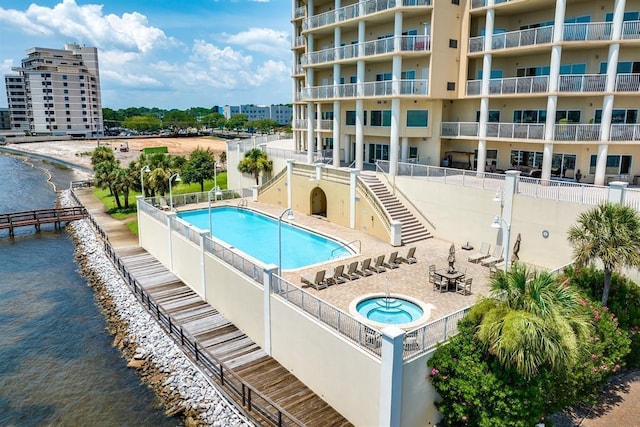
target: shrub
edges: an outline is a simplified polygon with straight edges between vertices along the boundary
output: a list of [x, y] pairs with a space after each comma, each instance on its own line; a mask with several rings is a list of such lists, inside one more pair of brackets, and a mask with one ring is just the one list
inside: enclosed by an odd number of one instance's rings
[[[627, 332], [631, 340], [630, 351], [625, 360], [627, 367], [634, 368], [640, 367], [640, 286], [623, 276], [613, 272], [611, 284], [609, 299], [607, 304], [609, 311], [615, 315], [619, 328]], [[591, 300], [599, 301], [602, 294], [604, 278], [604, 272], [591, 267], [577, 269], [569, 268], [564, 272], [572, 284], [582, 289]]]

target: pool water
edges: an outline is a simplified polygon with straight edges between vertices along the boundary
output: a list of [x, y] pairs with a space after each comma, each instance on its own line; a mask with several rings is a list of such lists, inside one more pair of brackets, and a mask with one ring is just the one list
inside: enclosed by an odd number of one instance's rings
[[358, 303], [356, 307], [358, 313], [370, 320], [375, 322], [395, 325], [409, 323], [413, 322], [422, 317], [424, 312], [422, 308], [413, 302], [399, 298], [391, 297], [375, 297], [366, 299]]
[[[278, 221], [267, 216], [247, 209], [242, 209], [235, 207], [217, 207], [211, 209], [212, 236], [223, 241], [257, 259], [267, 264], [278, 265]], [[282, 255], [282, 269], [286, 270], [299, 268], [346, 256], [352, 254], [345, 247], [334, 240], [282, 222], [281, 227]], [[209, 213], [207, 208], [195, 211], [182, 212], [178, 215], [181, 219], [203, 230], [209, 230]]]

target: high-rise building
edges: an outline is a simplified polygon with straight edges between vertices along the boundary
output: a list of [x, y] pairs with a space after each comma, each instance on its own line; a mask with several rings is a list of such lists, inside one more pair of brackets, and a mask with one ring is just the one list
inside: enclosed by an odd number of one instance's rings
[[0, 130], [8, 130], [11, 128], [10, 125], [10, 117], [8, 108], [0, 108]]
[[316, 151], [333, 148], [333, 164], [354, 164], [358, 169], [377, 160], [388, 160], [391, 174], [396, 173], [400, 161], [487, 171], [518, 169], [527, 176], [603, 184], [612, 179], [627, 180], [640, 173], [632, 158], [639, 155], [640, 128], [638, 117], [640, 98], [640, 1], [608, 0], [599, 3], [577, 0], [377, 0], [357, 1], [323, 0], [293, 0], [293, 23], [294, 139], [298, 150]]
[[11, 126], [12, 130], [38, 135], [69, 135], [81, 137], [90, 137], [102, 134], [103, 124], [97, 48], [68, 44], [62, 49], [54, 49], [35, 47], [28, 50], [26, 58], [22, 59], [20, 67], [12, 68], [16, 74], [5, 75], [5, 79]]
[[279, 125], [286, 126], [291, 125], [292, 117], [292, 109], [291, 105], [286, 105], [282, 104], [266, 106], [267, 105], [262, 105], [244, 104], [246, 105], [234, 106], [225, 105], [222, 109], [225, 118], [228, 119], [237, 114], [245, 114], [250, 122], [263, 119], [270, 119], [276, 121]]

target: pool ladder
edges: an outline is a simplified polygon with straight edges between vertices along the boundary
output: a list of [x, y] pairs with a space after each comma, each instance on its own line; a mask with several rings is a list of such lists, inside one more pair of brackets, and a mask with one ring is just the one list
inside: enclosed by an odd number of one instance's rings
[[335, 256], [335, 252], [341, 249], [346, 248], [349, 252], [349, 250], [353, 250], [351, 246], [351, 244], [356, 243], [358, 243], [359, 249], [357, 253], [361, 253], [361, 241], [359, 240], [353, 240], [353, 241], [346, 243], [341, 243], [339, 247], [334, 249], [331, 253], [330, 255], [330, 259], [333, 259]]
[[243, 198], [243, 199], [240, 200], [237, 206], [239, 208], [247, 207], [248, 205], [248, 204], [247, 200]]

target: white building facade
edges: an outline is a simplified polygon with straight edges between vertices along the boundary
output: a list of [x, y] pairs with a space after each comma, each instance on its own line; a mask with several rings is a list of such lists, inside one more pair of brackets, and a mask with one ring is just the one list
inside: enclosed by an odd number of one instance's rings
[[640, 169], [632, 160], [640, 156], [638, 111], [640, 103], [640, 2], [636, 0], [609, 0], [597, 3], [579, 0], [465, 0], [455, 1], [412, 0], [356, 1], [328, 0], [294, 0], [292, 22], [294, 134], [297, 149], [311, 152], [333, 147], [334, 165], [353, 163], [358, 169], [377, 160], [390, 160], [390, 173], [395, 173], [399, 161], [406, 161], [484, 171], [518, 169], [526, 176], [604, 184], [614, 179], [633, 182]]
[[69, 135], [77, 137], [94, 137], [103, 134], [103, 123], [101, 99], [98, 56], [97, 48], [81, 46], [74, 44], [66, 44], [63, 49], [54, 49], [35, 47], [27, 51], [27, 57], [22, 60], [21, 67], [12, 68], [16, 74], [5, 75], [6, 90], [12, 131], [20, 131], [34, 135]]

